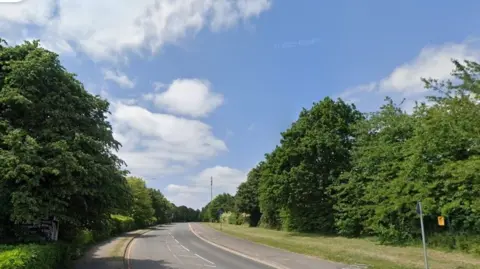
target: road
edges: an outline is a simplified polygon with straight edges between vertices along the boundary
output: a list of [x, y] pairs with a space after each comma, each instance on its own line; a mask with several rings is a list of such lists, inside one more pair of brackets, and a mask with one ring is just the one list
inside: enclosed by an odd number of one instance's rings
[[212, 268], [219, 269], [271, 269], [271, 268], [261, 264], [225, 251], [209, 244], [200, 239], [190, 231], [188, 223], [176, 223], [178, 224], [167, 225], [159, 227], [135, 239], [132, 243], [127, 251], [127, 263], [129, 269], [194, 269], [203, 268], [208, 269]]

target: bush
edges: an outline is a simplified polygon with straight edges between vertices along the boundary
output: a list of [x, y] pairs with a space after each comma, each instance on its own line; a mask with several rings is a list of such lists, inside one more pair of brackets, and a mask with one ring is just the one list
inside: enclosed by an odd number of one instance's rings
[[232, 213], [230, 212], [226, 212], [222, 214], [219, 219], [219, 223], [228, 223], [229, 218]]
[[64, 263], [66, 260], [67, 248], [60, 244], [55, 244], [44, 244], [8, 245], [0, 246], [0, 269], [42, 269], [63, 268], [65, 267]]
[[458, 250], [467, 253], [475, 254], [480, 256], [480, 236], [476, 235], [462, 235], [440, 234], [434, 234], [427, 237], [428, 245], [435, 248], [451, 250]]
[[228, 217], [228, 222], [229, 224], [233, 224], [236, 225], [237, 223], [237, 214], [235, 212], [231, 212], [229, 216]]
[[135, 229], [136, 228], [135, 221], [133, 218], [127, 216], [119, 215], [113, 215], [111, 216], [113, 225], [112, 235], [116, 235], [130, 231]]
[[76, 245], [85, 246], [90, 244], [94, 242], [94, 235], [92, 231], [91, 230], [83, 229], [84, 230], [79, 230], [75, 237], [74, 241], [73, 239], [73, 244]]
[[249, 215], [245, 213], [241, 213], [237, 215], [236, 224], [239, 225], [243, 225], [249, 222]]

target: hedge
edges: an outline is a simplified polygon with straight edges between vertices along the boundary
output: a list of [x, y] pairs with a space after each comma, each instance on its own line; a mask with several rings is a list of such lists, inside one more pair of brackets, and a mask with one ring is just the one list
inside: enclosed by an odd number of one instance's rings
[[111, 218], [112, 218], [113, 226], [112, 235], [120, 234], [126, 232], [133, 230], [136, 228], [134, 219], [130, 217], [121, 215], [112, 215]]
[[61, 244], [27, 244], [23, 245], [4, 245], [0, 246], [0, 269], [49, 269], [64, 268], [67, 255], [67, 250], [68, 248]]
[[93, 244], [110, 237], [136, 229], [134, 218], [120, 215], [112, 215], [110, 220], [105, 223], [97, 230], [82, 229], [74, 232], [74, 238], [71, 239], [69, 244], [61, 243], [39, 244], [1, 245], [0, 246], [0, 269], [64, 269], [71, 259], [79, 258], [83, 253], [84, 250]]

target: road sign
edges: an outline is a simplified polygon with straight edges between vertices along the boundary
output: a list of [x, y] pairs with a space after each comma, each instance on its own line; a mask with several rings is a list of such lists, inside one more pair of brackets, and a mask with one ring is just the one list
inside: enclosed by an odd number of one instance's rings
[[445, 220], [443, 216], [439, 216], [437, 217], [438, 223], [438, 225], [441, 226], [445, 226]]

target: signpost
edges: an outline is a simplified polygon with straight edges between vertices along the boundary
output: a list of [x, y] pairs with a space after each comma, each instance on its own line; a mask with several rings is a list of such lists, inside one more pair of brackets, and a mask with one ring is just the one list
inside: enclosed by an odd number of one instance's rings
[[417, 202], [416, 210], [417, 212], [420, 216], [421, 229], [423, 246], [424, 253], [424, 257], [425, 269], [429, 269], [427, 253], [426, 244], [425, 234], [424, 229], [423, 218], [423, 214], [421, 202]]

